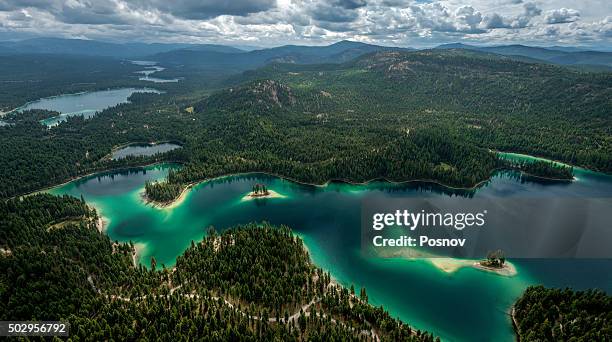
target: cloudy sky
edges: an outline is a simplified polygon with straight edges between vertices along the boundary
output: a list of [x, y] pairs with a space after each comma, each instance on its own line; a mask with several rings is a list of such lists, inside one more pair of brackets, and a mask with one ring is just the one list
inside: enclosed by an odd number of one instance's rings
[[413, 0], [142, 0], [0, 0], [0, 40], [19, 39], [40, 36], [46, 36], [117, 41], [213, 43], [260, 46], [274, 46], [290, 43], [316, 45], [347, 39], [386, 45], [424, 47], [451, 42], [485, 44], [576, 45], [612, 49], [612, 0], [443, 0], [439, 1]]

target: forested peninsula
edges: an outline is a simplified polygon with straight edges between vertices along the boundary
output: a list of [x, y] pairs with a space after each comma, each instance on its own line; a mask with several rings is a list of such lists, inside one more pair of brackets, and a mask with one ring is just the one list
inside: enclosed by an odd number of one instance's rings
[[[171, 269], [152, 261], [153, 269], [132, 265], [133, 246], [110, 241], [96, 226], [97, 214], [81, 200], [67, 196], [61, 197], [42, 194], [0, 202], [0, 246], [0, 285], [0, 320], [35, 320], [42, 317], [48, 320], [70, 321], [71, 337], [81, 339], [150, 339], [177, 340], [207, 337], [224, 340], [332, 340], [435, 341], [431, 334], [414, 329], [389, 315], [384, 309], [370, 305], [365, 288], [358, 294], [333, 282], [328, 273], [312, 264], [301, 240], [286, 226], [276, 227], [265, 224], [251, 224], [235, 227], [218, 234], [211, 228], [202, 242], [194, 242], [178, 259], [175, 267]], [[39, 296], [32, 302], [32, 294]]]

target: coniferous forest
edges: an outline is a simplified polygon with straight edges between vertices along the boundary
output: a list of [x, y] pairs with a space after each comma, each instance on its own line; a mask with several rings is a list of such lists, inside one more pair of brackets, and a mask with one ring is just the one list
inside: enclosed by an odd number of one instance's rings
[[[0, 128], [0, 159], [6, 167], [0, 169], [0, 196], [7, 197], [22, 194], [90, 172], [166, 160], [184, 163], [184, 167], [169, 181], [150, 188], [149, 198], [164, 201], [180, 192], [173, 183], [181, 186], [211, 177], [237, 172], [264, 171], [304, 182], [321, 184], [331, 179], [361, 182], [373, 179], [404, 180], [429, 180], [455, 187], [471, 187], [488, 178], [494, 170], [508, 166], [489, 151], [496, 150], [520, 152], [546, 157], [605, 172], [610, 171], [612, 150], [609, 142], [610, 74], [580, 72], [556, 66], [520, 62], [506, 58], [455, 51], [422, 51], [416, 52], [386, 52], [367, 55], [346, 63], [329, 65], [300, 65], [274, 64], [230, 78], [205, 94], [177, 96], [176, 89], [160, 95], [134, 94], [130, 104], [117, 105], [87, 120], [77, 117], [49, 130], [29, 115]], [[183, 141], [183, 149], [172, 151], [163, 156], [128, 158], [118, 161], [105, 158], [115, 146], [137, 141], [169, 141]], [[567, 177], [568, 172], [531, 167], [527, 172], [547, 177], [553, 175]]]
[[[211, 227], [200, 242], [193, 242], [171, 268], [151, 260], [152, 270], [134, 263], [134, 245], [114, 242], [100, 230], [97, 214], [81, 199], [30, 193], [89, 174], [165, 162], [180, 164], [164, 180], [145, 183], [145, 200], [169, 204], [190, 185], [216, 176], [238, 173], [264, 172], [304, 183], [322, 184], [332, 180], [351, 182], [420, 180], [468, 190], [481, 185], [498, 171], [511, 168], [527, 175], [571, 182], [575, 168], [548, 162], [514, 162], [499, 158], [495, 151], [517, 152], [543, 157], [605, 173], [612, 173], [612, 142], [611, 138], [612, 73], [600, 70], [590, 71], [465, 50], [431, 50], [411, 51], [384, 49], [328, 64], [261, 63], [260, 69], [204, 70], [189, 64], [167, 68], [166, 74], [181, 78], [180, 84], [154, 84], [161, 94], [133, 94], [130, 101], [107, 109], [88, 119], [76, 116], [52, 128], [39, 122], [58, 113], [44, 110], [3, 113], [40, 97], [102, 89], [143, 86], [134, 72], [141, 69], [122, 59], [40, 56], [0, 57], [0, 219], [0, 320], [68, 320], [71, 324], [71, 337], [76, 340], [284, 340], [343, 341], [347, 340], [434, 341], [435, 335], [415, 329], [368, 302], [368, 289], [343, 288], [332, 280], [329, 273], [313, 264], [302, 242], [288, 227], [248, 223], [219, 232]], [[532, 287], [516, 302], [514, 316], [521, 341], [605, 341], [610, 338], [610, 297], [603, 292], [560, 290]], [[120, 145], [163, 141], [179, 141], [182, 148], [151, 156], [132, 156], [115, 160], [109, 156]]]
[[530, 286], [514, 305], [513, 318], [517, 325], [518, 336], [521, 341], [606, 341], [612, 336], [612, 297], [599, 290], [577, 291], [569, 289], [548, 289], [541, 286]]
[[338, 340], [435, 341], [431, 334], [416, 330], [389, 315], [384, 309], [368, 304], [366, 290], [362, 289], [359, 295], [332, 282], [329, 274], [313, 265], [300, 239], [287, 226], [275, 227], [265, 223], [240, 226], [218, 233], [212, 227], [202, 242], [192, 244], [173, 268], [148, 269], [132, 264], [133, 246], [112, 241], [97, 229], [97, 214], [80, 199], [42, 194], [0, 203], [0, 244], [2, 248], [0, 258], [0, 320], [60, 320], [70, 322], [71, 338], [75, 340], [180, 340], [205, 338], [215, 340]]

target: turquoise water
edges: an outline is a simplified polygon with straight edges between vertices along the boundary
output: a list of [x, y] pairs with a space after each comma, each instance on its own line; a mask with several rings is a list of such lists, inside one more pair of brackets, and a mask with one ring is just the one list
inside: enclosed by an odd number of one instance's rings
[[[343, 285], [366, 286], [371, 303], [385, 306], [393, 315], [418, 328], [431, 331], [448, 341], [514, 341], [514, 336], [508, 314], [510, 306], [526, 287], [531, 284], [582, 289], [596, 287], [612, 292], [612, 260], [512, 260], [518, 271], [515, 277], [504, 277], [470, 268], [463, 268], [451, 273], [438, 269], [430, 261], [365, 257], [361, 252], [360, 220], [361, 204], [365, 198], [391, 199], [399, 197], [434, 197], [455, 195], [442, 187], [419, 183], [400, 185], [374, 183], [359, 186], [335, 183], [322, 187], [302, 185], [263, 174], [238, 175], [221, 178], [198, 184], [173, 208], [159, 209], [143, 204], [140, 197], [145, 181], [163, 178], [174, 165], [163, 165], [120, 173], [108, 173], [81, 179], [51, 190], [55, 194], [81, 195], [109, 219], [107, 234], [114, 240], [135, 242], [142, 246], [140, 261], [148, 266], [154, 256], [158, 265], [172, 266], [176, 259], [189, 245], [192, 240], [200, 240], [210, 224], [220, 230], [236, 224], [265, 220], [275, 224], [288, 224], [303, 238], [315, 263], [327, 270]], [[544, 184], [523, 181], [515, 172], [503, 172], [464, 199], [533, 196], [543, 197], [568, 196], [583, 197], [612, 195], [612, 177], [576, 168], [577, 181], [572, 183]], [[286, 197], [243, 201], [254, 183], [262, 183]]]
[[81, 115], [88, 118], [105, 109], [123, 103], [129, 103], [128, 98], [135, 93], [160, 93], [159, 91], [148, 88], [123, 88], [117, 89], [89, 92], [74, 94], [68, 94], [41, 99], [27, 104], [17, 109], [19, 111], [23, 111], [33, 109], [45, 109], [62, 113], [58, 116], [43, 120], [40, 122], [48, 126], [54, 126], [65, 120], [70, 116]]

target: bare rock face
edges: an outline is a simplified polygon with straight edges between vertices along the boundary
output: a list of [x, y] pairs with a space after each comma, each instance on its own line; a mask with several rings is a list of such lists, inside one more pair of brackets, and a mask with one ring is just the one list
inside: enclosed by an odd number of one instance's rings
[[414, 58], [414, 53], [410, 54], [394, 51], [389, 51], [387, 52], [382, 52], [374, 54], [363, 60], [359, 64], [366, 69], [384, 73], [387, 78], [402, 78], [410, 74], [414, 74], [416, 69], [424, 63]]
[[204, 99], [195, 105], [195, 111], [199, 113], [215, 110], [230, 111], [246, 111], [262, 113], [276, 109], [290, 107], [296, 104], [296, 98], [293, 93], [291, 88], [277, 81], [271, 80], [262, 80], [253, 82], [234, 88], [229, 88], [212, 95]]
[[251, 87], [250, 88], [250, 92], [256, 95], [257, 101], [261, 103], [268, 102], [279, 107], [294, 105], [297, 102], [290, 87], [273, 80], [266, 80], [258, 82]]

